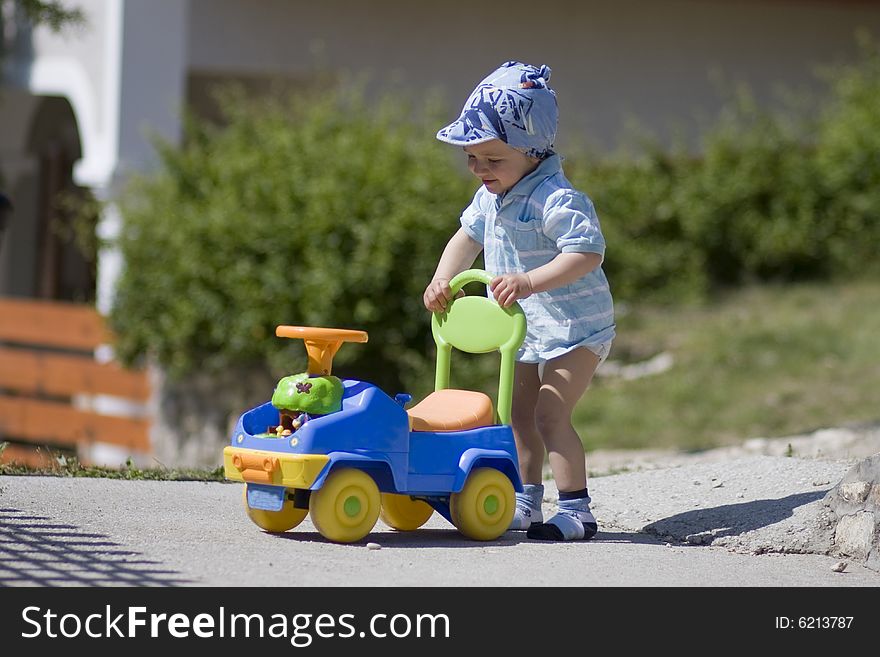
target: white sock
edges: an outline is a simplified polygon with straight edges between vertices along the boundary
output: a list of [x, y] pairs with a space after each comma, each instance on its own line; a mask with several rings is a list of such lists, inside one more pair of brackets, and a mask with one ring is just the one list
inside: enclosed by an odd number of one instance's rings
[[567, 502], [560, 502], [559, 512], [550, 519], [546, 524], [555, 526], [561, 531], [564, 540], [580, 540], [585, 538], [590, 524], [592, 524], [592, 530], [591, 535], [596, 533], [596, 522], [595, 518], [589, 509], [585, 510], [566, 508], [562, 506]]
[[544, 540], [582, 540], [592, 538], [597, 532], [597, 525], [596, 520], [589, 508], [590, 498], [587, 496], [573, 499], [560, 500], [558, 513], [541, 526], [537, 526], [528, 531], [528, 537]]
[[509, 529], [526, 531], [534, 524], [539, 524], [543, 522], [542, 504], [544, 491], [544, 486], [541, 484], [523, 484], [523, 493], [516, 493], [516, 510]]

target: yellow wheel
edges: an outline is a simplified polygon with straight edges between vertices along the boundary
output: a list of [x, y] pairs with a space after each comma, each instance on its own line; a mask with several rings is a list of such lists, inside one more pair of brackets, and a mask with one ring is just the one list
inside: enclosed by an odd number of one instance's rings
[[433, 513], [433, 507], [421, 500], [414, 500], [408, 495], [381, 493], [381, 504], [380, 517], [385, 524], [394, 529], [401, 531], [409, 531], [417, 529], [427, 522]]
[[247, 492], [245, 487], [243, 493], [243, 497], [246, 510], [249, 517], [253, 522], [261, 528], [269, 532], [278, 533], [287, 531], [299, 525], [306, 517], [308, 510], [295, 508], [292, 501], [288, 500], [284, 502], [282, 509], [279, 511], [269, 511], [251, 508], [247, 503]]
[[371, 477], [362, 471], [350, 467], [331, 472], [320, 489], [313, 491], [310, 497], [310, 514], [313, 524], [324, 537], [335, 542], [348, 543], [360, 540], [372, 530], [379, 516], [380, 508], [380, 495], [377, 485]]
[[453, 522], [460, 532], [469, 538], [480, 540], [492, 540], [502, 535], [509, 527], [515, 511], [515, 490], [509, 478], [501, 472], [493, 468], [477, 468], [470, 473], [461, 492], [452, 494], [450, 498], [450, 514]]

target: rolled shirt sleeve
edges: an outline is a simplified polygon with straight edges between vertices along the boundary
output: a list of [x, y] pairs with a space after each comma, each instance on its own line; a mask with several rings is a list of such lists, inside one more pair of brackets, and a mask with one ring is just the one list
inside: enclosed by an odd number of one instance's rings
[[599, 221], [592, 203], [584, 194], [573, 190], [560, 190], [549, 196], [545, 205], [543, 219], [543, 232], [550, 239], [554, 241], [561, 252], [589, 252], [605, 255], [605, 241], [600, 228]]
[[484, 244], [485, 236], [485, 226], [486, 224], [485, 213], [482, 208], [482, 200], [481, 196], [482, 188], [480, 188], [475, 195], [471, 203], [464, 210], [460, 218], [461, 226], [472, 239], [480, 244]]

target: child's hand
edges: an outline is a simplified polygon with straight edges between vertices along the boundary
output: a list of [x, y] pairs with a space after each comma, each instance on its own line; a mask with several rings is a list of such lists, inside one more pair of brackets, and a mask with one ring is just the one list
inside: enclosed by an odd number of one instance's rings
[[[425, 290], [423, 297], [424, 304], [427, 309], [432, 312], [444, 312], [448, 304], [452, 297], [451, 288], [449, 284], [449, 280], [441, 278], [432, 280]], [[458, 294], [463, 297], [463, 291]]]
[[505, 308], [511, 306], [515, 301], [529, 297], [533, 292], [531, 281], [527, 273], [517, 273], [515, 274], [504, 274], [493, 278], [490, 283], [489, 287], [500, 306]]

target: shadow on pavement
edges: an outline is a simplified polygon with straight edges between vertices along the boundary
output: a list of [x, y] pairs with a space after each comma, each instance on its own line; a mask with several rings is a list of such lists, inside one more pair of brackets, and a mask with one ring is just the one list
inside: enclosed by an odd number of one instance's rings
[[177, 572], [159, 568], [157, 562], [143, 559], [140, 553], [125, 549], [102, 534], [85, 533], [72, 525], [58, 523], [47, 517], [27, 514], [17, 509], [0, 508], [0, 587], [19, 586], [173, 586], [190, 583]]
[[736, 536], [774, 524], [792, 516], [794, 509], [823, 498], [827, 491], [820, 490], [811, 492], [795, 494], [779, 499], [765, 499], [710, 508], [698, 508], [651, 523], [644, 527], [643, 531], [663, 538], [670, 537], [681, 540], [690, 535], [707, 535], [707, 542], [725, 536]]
[[[424, 528], [416, 530], [401, 532], [391, 530], [382, 532], [373, 532], [360, 541], [348, 545], [364, 547], [367, 543], [377, 543], [383, 548], [409, 548], [416, 547], [429, 548], [433, 547], [444, 548], [467, 548], [508, 547], [524, 542], [536, 542], [527, 539], [524, 532], [508, 532], [497, 539], [490, 541], [478, 541], [466, 538], [455, 529], [439, 529]], [[330, 545], [338, 545], [325, 538], [316, 531], [290, 531], [282, 534], [275, 534], [278, 538], [307, 543], [324, 543]]]
[[590, 542], [612, 543], [645, 544], [657, 545], [662, 543], [657, 537], [639, 532], [630, 532], [626, 531], [618, 532], [604, 531], [600, 528], [596, 535]]
[[[383, 548], [469, 548], [473, 549], [510, 547], [525, 543], [535, 545], [547, 544], [547, 541], [529, 539], [524, 531], [507, 532], [497, 539], [490, 541], [479, 541], [466, 538], [455, 529], [432, 529], [428, 528], [404, 532], [391, 531], [370, 533], [365, 539], [348, 545], [363, 547], [368, 543], [377, 543]], [[636, 532], [612, 532], [600, 530], [589, 543], [600, 542], [651, 544], [658, 544], [659, 540], [653, 536]], [[320, 543], [336, 545], [315, 531], [291, 531], [281, 534], [273, 534], [281, 539], [307, 543]]]

